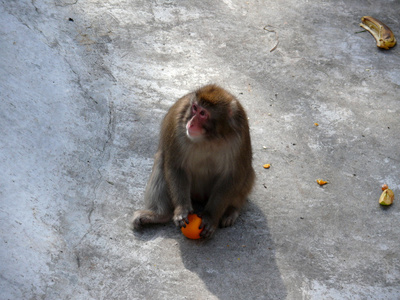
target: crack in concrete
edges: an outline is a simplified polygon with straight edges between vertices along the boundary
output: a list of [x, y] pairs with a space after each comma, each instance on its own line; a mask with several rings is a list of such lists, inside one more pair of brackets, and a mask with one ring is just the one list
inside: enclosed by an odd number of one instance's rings
[[54, 2], [55, 6], [66, 7], [66, 6], [70, 6], [76, 4], [77, 4], [78, 0], [55, 0]]
[[110, 101], [108, 105], [108, 121], [106, 133], [107, 134], [107, 138], [103, 145], [102, 150], [101, 149], [102, 154], [99, 161], [103, 162], [101, 166], [99, 167], [98, 167], [97, 171], [100, 177], [97, 181], [93, 191], [94, 197], [90, 210], [88, 214], [88, 218], [90, 225], [91, 223], [91, 218], [93, 213], [95, 209], [95, 202], [97, 198], [97, 194], [99, 186], [100, 186], [103, 181], [104, 177], [103, 173], [101, 171], [102, 166], [109, 161], [110, 155], [110, 150], [107, 150], [113, 138], [113, 133], [115, 129], [115, 123], [114, 102]]

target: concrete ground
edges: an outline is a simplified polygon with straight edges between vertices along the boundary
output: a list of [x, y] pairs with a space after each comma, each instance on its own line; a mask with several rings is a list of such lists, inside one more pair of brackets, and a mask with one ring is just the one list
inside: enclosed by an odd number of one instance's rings
[[[361, 16], [371, 15], [385, 22], [400, 40], [400, 1], [283, 0], [279, 1], [170, 1], [0, 0], [0, 299], [400, 299], [400, 46], [387, 51], [378, 49], [372, 36], [358, 26]], [[159, 125], [169, 106], [186, 93], [207, 83], [217, 83], [229, 90], [241, 100], [249, 115], [257, 181], [248, 205], [233, 228], [219, 229], [212, 240], [187, 240], [172, 223], [153, 227], [136, 234], [130, 230], [129, 223], [133, 211], [143, 207], [143, 194], [157, 145]], [[396, 199], [391, 207], [383, 208], [378, 203], [383, 182], [393, 189]], [[330, 183], [321, 187], [315, 182], [319, 177]], [[271, 169], [262, 169], [265, 163], [271, 163]]]

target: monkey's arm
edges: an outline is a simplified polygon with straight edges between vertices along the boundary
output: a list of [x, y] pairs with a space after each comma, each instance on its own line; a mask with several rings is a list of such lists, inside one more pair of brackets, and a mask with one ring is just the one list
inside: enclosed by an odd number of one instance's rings
[[201, 236], [206, 238], [212, 236], [214, 232], [218, 226], [222, 218], [227, 211], [231, 211], [232, 213], [236, 213], [241, 206], [241, 198], [238, 187], [235, 183], [233, 176], [227, 176], [223, 178], [220, 177], [215, 183], [211, 194], [208, 200], [204, 210], [202, 214], [202, 223], [200, 227], [204, 229], [202, 230]]
[[174, 213], [173, 220], [176, 225], [180, 227], [186, 227], [185, 222], [189, 224], [188, 218], [188, 214], [193, 212], [190, 196], [190, 183], [188, 177], [186, 173], [182, 168], [178, 168], [173, 166], [166, 167], [166, 179], [169, 189], [170, 196], [174, 207]]

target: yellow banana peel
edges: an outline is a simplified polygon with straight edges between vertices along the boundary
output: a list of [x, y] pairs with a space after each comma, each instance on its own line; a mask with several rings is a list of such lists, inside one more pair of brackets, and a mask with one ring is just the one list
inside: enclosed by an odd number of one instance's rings
[[360, 23], [360, 26], [372, 34], [376, 41], [378, 48], [388, 49], [396, 45], [396, 39], [393, 33], [390, 28], [380, 21], [370, 16], [365, 16], [361, 18], [362, 23]]

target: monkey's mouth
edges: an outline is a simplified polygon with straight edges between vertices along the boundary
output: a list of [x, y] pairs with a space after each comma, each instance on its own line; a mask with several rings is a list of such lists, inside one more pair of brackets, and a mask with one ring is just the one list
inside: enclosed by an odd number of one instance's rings
[[200, 140], [204, 137], [205, 133], [205, 130], [203, 129], [195, 129], [189, 126], [187, 126], [186, 131], [187, 135], [192, 141], [196, 141]]

